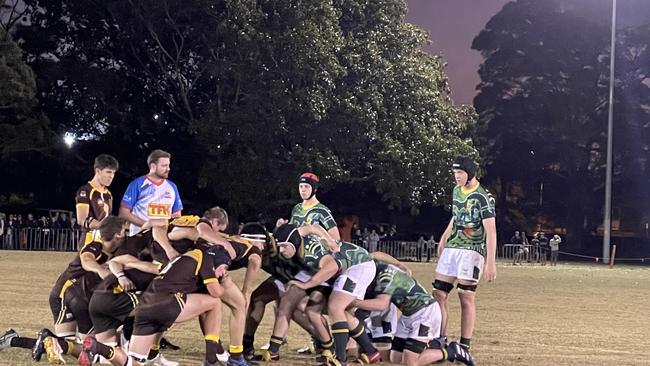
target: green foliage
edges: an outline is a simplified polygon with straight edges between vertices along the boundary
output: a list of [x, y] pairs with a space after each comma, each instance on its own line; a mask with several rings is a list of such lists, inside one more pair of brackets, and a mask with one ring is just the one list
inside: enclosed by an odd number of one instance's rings
[[389, 207], [416, 210], [422, 203], [445, 204], [450, 184], [449, 162], [459, 151], [476, 155], [470, 139], [476, 116], [471, 108], [451, 106], [447, 93], [447, 82], [441, 59], [420, 50], [427, 38], [426, 32], [404, 21], [406, 8], [403, 0], [353, 1], [260, 0], [255, 2], [228, 0], [173, 0], [82, 2], [61, 0], [54, 2], [29, 1], [32, 11], [32, 26], [19, 30], [45, 93], [41, 106], [61, 129], [71, 129], [96, 136], [103, 144], [119, 149], [127, 143], [133, 150], [119, 158], [127, 171], [142, 165], [142, 156], [153, 147], [163, 147], [173, 152], [182, 191], [200, 191], [202, 201], [226, 202], [231, 210], [247, 214], [267, 211], [286, 204], [291, 198], [297, 176], [305, 170], [315, 171], [323, 180], [324, 189], [333, 189], [341, 183], [359, 190], [378, 191]]
[[[579, 237], [582, 233], [594, 230], [602, 218], [602, 211], [608, 99], [610, 29], [607, 18], [609, 2], [573, 1], [554, 0], [549, 1], [520, 0], [509, 4], [489, 21], [485, 28], [475, 39], [472, 47], [481, 52], [485, 59], [480, 69], [481, 80], [480, 91], [474, 103], [479, 115], [479, 131], [482, 153], [489, 163], [489, 170], [493, 178], [498, 178], [503, 217], [501, 221], [515, 228], [534, 228], [536, 223], [548, 219], [547, 226], [566, 226], [571, 234]], [[615, 119], [616, 126], [614, 133], [618, 142], [615, 148], [615, 183], [626, 187], [624, 170], [648, 158], [647, 150], [650, 91], [645, 81], [650, 69], [647, 47], [647, 27], [636, 26], [618, 29]], [[547, 183], [541, 209], [538, 201], [542, 182]], [[523, 187], [524, 198], [517, 202], [515, 191]], [[647, 5], [637, 7], [638, 11], [650, 10]], [[618, 201], [619, 208], [630, 203]]]

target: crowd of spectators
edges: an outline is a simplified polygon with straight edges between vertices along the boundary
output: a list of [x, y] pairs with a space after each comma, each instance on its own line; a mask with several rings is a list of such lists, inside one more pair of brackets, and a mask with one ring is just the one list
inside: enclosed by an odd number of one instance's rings
[[64, 212], [52, 212], [52, 214], [37, 216], [31, 213], [25, 214], [8, 214], [0, 213], [0, 247], [4, 249], [68, 249], [73, 248], [77, 245], [75, 241], [80, 227], [77, 223], [75, 217]]

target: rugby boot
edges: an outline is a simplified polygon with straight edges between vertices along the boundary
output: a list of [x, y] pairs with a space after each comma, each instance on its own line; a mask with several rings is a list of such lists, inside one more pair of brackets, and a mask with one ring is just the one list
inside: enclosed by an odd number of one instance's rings
[[180, 364], [177, 362], [168, 360], [160, 353], [158, 353], [158, 355], [152, 359], [146, 361], [144, 365], [151, 366], [177, 366]]
[[18, 337], [18, 335], [16, 331], [12, 329], [8, 329], [4, 334], [0, 336], [0, 350], [2, 350], [10, 347], [11, 345], [11, 340], [16, 337]]
[[376, 364], [381, 362], [382, 361], [380, 352], [378, 351], [372, 354], [361, 353], [355, 363], [360, 364]]
[[63, 357], [63, 351], [57, 339], [54, 337], [48, 336], [43, 342], [45, 350], [49, 364], [66, 364], [66, 363]]
[[180, 350], [180, 347], [172, 343], [165, 337], [162, 337], [160, 341], [160, 349], [165, 349], [174, 350], [172, 351]]
[[38, 334], [35, 344], [32, 349], [32, 360], [35, 362], [39, 362], [41, 359], [43, 354], [46, 352], [44, 342], [47, 337], [53, 337], [56, 335], [47, 328], [43, 328]]
[[252, 365], [248, 363], [243, 356], [237, 357], [235, 357], [237, 358], [230, 356], [227, 362], [227, 366], [250, 366]]
[[267, 350], [262, 350], [260, 354], [255, 355], [252, 360], [257, 361], [269, 362], [274, 361], [279, 361], [280, 357], [280, 353], [274, 353]]
[[455, 341], [449, 344], [446, 349], [448, 357], [447, 359], [451, 362], [458, 362], [470, 366], [474, 366], [473, 358], [468, 350], [463, 347], [461, 344]]

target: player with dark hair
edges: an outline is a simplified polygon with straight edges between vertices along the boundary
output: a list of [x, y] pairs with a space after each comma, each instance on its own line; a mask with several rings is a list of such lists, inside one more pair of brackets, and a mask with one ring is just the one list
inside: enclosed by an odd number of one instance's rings
[[460, 156], [453, 161], [452, 169], [456, 183], [453, 190], [452, 217], [440, 241], [437, 254], [440, 259], [437, 264], [435, 279], [433, 283], [435, 297], [441, 307], [441, 342], [446, 343], [447, 319], [447, 299], [456, 282], [461, 305], [461, 328], [460, 345], [469, 350], [476, 316], [475, 293], [485, 265], [485, 275], [488, 281], [493, 281], [496, 277], [496, 244], [495, 201], [492, 195], [482, 187], [476, 177], [478, 165], [468, 157]]

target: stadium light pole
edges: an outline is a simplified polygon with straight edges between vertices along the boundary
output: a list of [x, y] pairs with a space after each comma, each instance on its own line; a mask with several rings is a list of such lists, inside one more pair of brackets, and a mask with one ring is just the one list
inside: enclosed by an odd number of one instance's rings
[[605, 202], [603, 226], [603, 263], [608, 263], [610, 255], [611, 223], [612, 168], [613, 122], [614, 93], [615, 71], [615, 48], [616, 16], [617, 0], [612, 0], [611, 40], [610, 53], [610, 69], [609, 92], [609, 101], [608, 118], [607, 135], [606, 170], [605, 195]]

